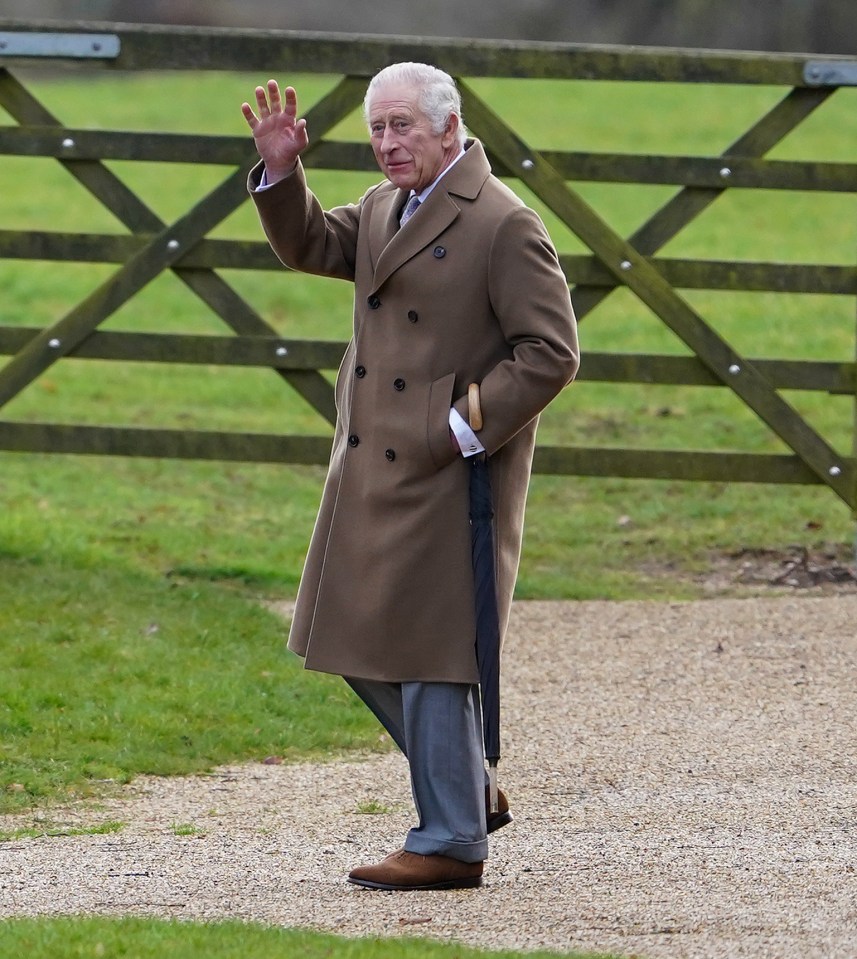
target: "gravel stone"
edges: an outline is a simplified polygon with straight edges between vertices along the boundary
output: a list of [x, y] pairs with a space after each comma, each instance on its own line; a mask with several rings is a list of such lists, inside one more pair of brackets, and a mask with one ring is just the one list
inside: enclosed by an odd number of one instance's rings
[[[116, 819], [127, 824], [118, 834], [24, 839], [0, 843], [0, 916], [77, 914], [146, 915], [201, 920], [233, 918], [330, 931], [344, 935], [425, 936], [488, 948], [587, 950], [654, 959], [776, 959], [852, 959], [857, 953], [857, 733], [854, 704], [857, 681], [857, 594], [689, 601], [688, 603], [526, 602], [516, 603], [504, 658], [504, 716], [501, 784], [510, 797], [516, 823], [493, 835], [482, 889], [412, 893], [372, 892], [344, 882], [351, 867], [378, 859], [399, 846], [414, 817], [404, 760], [393, 752], [319, 764], [235, 766], [191, 778], [141, 778], [112, 797], [47, 812], [52, 826], [80, 827]], [[0, 817], [0, 832], [30, 824], [26, 817]], [[176, 835], [176, 825], [196, 827], [194, 835]]]

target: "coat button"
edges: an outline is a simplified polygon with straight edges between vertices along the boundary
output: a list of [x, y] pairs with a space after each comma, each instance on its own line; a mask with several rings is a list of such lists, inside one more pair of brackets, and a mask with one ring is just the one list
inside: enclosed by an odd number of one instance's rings
[[394, 380], [393, 386], [395, 390], [400, 392], [404, 390], [406, 385], [405, 381], [401, 377]]
[[440, 259], [446, 256], [446, 249], [442, 246], [438, 246], [434, 248], [433, 253], [434, 257]]
[[349, 446], [353, 447], [357, 447], [359, 443], [359, 437], [355, 434], [351, 434], [348, 438], [348, 442]]
[[355, 370], [355, 375], [359, 378], [365, 377], [366, 373], [366, 369], [363, 365], [358, 365]]
[[418, 322], [419, 317], [417, 312], [413, 310], [410, 310], [407, 315], [410, 322], [414, 323]]
[[387, 449], [385, 452], [386, 459], [391, 462], [395, 460], [396, 454], [393, 449]]
[[380, 297], [375, 294], [369, 296], [367, 300], [368, 305], [372, 310], [376, 310], [380, 307], [381, 303]]

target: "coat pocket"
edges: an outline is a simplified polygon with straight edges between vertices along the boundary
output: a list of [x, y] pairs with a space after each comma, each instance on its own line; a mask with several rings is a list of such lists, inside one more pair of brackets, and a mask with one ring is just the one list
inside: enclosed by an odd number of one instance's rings
[[451, 442], [449, 432], [449, 417], [455, 383], [455, 373], [453, 372], [431, 382], [427, 415], [427, 441], [430, 454], [436, 468], [440, 470], [452, 463], [458, 455]]

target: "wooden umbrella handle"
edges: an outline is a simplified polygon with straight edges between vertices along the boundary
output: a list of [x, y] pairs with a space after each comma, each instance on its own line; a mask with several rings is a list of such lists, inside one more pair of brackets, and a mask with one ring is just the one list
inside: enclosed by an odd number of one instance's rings
[[475, 433], [483, 428], [483, 419], [480, 398], [480, 388], [478, 383], [471, 383], [468, 388], [468, 414], [470, 427]]

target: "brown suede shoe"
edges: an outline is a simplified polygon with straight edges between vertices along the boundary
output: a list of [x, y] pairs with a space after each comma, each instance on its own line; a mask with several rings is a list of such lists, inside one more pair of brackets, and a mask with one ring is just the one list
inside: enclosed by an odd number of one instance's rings
[[498, 810], [492, 813], [490, 810], [490, 803], [488, 786], [486, 788], [486, 819], [487, 831], [489, 834], [507, 825], [513, 821], [513, 817], [510, 811], [508, 800], [502, 790], [498, 790]]
[[483, 862], [467, 863], [441, 855], [418, 855], [400, 849], [386, 857], [380, 863], [355, 869], [348, 876], [349, 882], [369, 888], [383, 890], [422, 890], [472, 888], [480, 886], [483, 869]]

